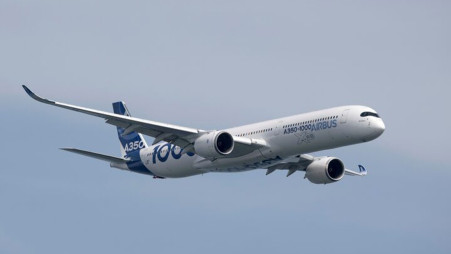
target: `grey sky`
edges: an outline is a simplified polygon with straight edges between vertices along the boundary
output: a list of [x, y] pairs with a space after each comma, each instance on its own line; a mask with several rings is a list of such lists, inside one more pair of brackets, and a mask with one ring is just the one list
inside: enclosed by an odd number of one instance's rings
[[[451, 122], [447, 117], [450, 106], [451, 58], [450, 2], [446, 1], [131, 1], [124, 3], [107, 1], [0, 1], [0, 87], [2, 122], [0, 130], [4, 137], [1, 153], [4, 166], [0, 168], [0, 253], [77, 253], [81, 252], [138, 253], [152, 251], [160, 253], [247, 252], [323, 253], [330, 250], [338, 253], [423, 252], [449, 253], [448, 237], [451, 233], [449, 193], [451, 189], [447, 179], [451, 176], [448, 158]], [[95, 118], [39, 104], [26, 97], [20, 84], [26, 84], [42, 96], [70, 103], [111, 111], [112, 101], [124, 100], [134, 116], [204, 129], [218, 129], [345, 104], [361, 104], [375, 108], [385, 120], [387, 129], [382, 138], [370, 143], [327, 151], [317, 154], [339, 156], [350, 169], [362, 162], [370, 171], [366, 178], [347, 178], [333, 185], [319, 186], [311, 184], [299, 172], [287, 179], [282, 172], [265, 177], [262, 170], [238, 174], [212, 174], [184, 179], [156, 181], [148, 177], [109, 169], [107, 164], [60, 151], [58, 147], [71, 146], [119, 155], [119, 145], [114, 128]]]

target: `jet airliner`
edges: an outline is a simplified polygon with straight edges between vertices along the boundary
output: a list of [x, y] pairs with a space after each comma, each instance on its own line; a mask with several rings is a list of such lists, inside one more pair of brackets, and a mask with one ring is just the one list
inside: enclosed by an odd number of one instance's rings
[[[113, 113], [106, 112], [49, 100], [38, 96], [25, 86], [23, 87], [29, 96], [40, 102], [102, 118], [109, 124], [116, 126], [121, 146], [121, 157], [112, 156], [74, 148], [62, 148], [63, 150], [109, 162], [111, 167], [153, 176], [155, 178], [178, 178], [213, 172], [239, 172], [256, 169], [266, 169], [267, 175], [277, 170], [287, 170], [287, 177], [298, 171], [304, 171], [307, 179], [314, 184], [326, 184], [336, 182], [342, 179], [344, 175], [363, 176], [368, 173], [363, 166], [359, 165], [359, 172], [347, 169], [338, 157], [314, 157], [308, 153], [366, 142], [376, 139], [385, 131], [385, 124], [375, 110], [365, 106], [343, 106], [261, 122], [223, 130], [204, 130], [163, 123], [132, 117], [124, 102], [113, 102]], [[155, 138], [149, 147], [144, 139], [143, 134]]]

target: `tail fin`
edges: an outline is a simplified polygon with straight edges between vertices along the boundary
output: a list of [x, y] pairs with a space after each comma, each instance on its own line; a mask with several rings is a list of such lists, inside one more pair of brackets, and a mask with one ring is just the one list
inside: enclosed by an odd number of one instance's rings
[[[119, 127], [117, 127], [118, 136], [121, 144], [121, 149], [122, 157], [133, 158], [139, 158], [139, 150], [148, 147], [142, 135], [136, 131], [126, 132], [126, 129]], [[127, 116], [131, 116], [124, 102], [114, 102], [113, 105], [114, 113]]]

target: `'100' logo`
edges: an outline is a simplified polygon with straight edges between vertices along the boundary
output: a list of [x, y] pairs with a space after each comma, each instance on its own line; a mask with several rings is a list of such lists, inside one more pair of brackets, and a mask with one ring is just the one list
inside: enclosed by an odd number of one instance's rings
[[[179, 147], [172, 145], [168, 143], [161, 146], [159, 145], [154, 147], [154, 150], [152, 154], [152, 160], [153, 164], [157, 164], [156, 163], [157, 158], [159, 162], [166, 162], [171, 154], [172, 159], [179, 160], [182, 156], [183, 149]], [[190, 152], [185, 153], [190, 157], [195, 155], [193, 154], [195, 153]]]

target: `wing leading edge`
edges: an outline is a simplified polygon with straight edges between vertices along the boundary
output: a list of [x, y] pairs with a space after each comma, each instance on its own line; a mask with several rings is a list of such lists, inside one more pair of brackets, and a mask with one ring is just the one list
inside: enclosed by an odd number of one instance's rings
[[58, 102], [43, 98], [35, 94], [27, 87], [23, 85], [24, 89], [30, 97], [42, 103], [75, 111], [106, 119], [106, 123], [120, 127], [125, 129], [124, 135], [134, 131], [156, 138], [155, 139], [154, 143], [161, 141], [169, 142], [183, 148], [190, 146], [197, 138], [205, 133], [205, 131], [197, 129], [168, 124], [122, 115], [92, 109]]

